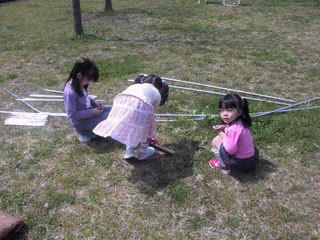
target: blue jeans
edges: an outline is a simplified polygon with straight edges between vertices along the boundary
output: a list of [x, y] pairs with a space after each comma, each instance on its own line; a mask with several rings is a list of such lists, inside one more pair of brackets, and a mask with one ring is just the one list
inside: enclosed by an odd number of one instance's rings
[[104, 105], [104, 111], [99, 115], [95, 115], [91, 118], [83, 119], [80, 121], [80, 123], [75, 126], [74, 127], [76, 132], [80, 135], [85, 136], [83, 137], [94, 138], [98, 136], [91, 131], [99, 124], [99, 123], [107, 118], [111, 110], [112, 106], [113, 105]]

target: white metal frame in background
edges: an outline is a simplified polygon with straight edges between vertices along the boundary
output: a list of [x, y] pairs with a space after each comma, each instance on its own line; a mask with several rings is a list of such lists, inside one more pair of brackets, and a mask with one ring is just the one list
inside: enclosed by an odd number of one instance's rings
[[[242, 0], [237, 0], [237, 2], [229, 3], [228, 4], [226, 0], [223, 0], [223, 5], [228, 6], [239, 6], [241, 1]], [[206, 4], [208, 1], [209, 0], [204, 0], [204, 4]], [[202, 3], [201, 2], [201, 0], [198, 0], [198, 4]]]

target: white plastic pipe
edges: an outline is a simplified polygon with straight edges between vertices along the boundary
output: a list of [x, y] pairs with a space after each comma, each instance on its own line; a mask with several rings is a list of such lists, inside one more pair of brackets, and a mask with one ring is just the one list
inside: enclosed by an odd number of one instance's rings
[[216, 117], [216, 116], [218, 117], [219, 115], [213, 115], [197, 114], [155, 114], [155, 116], [160, 117], [166, 116], [179, 117], [200, 117], [211, 116]]
[[48, 89], [43, 89], [44, 91], [58, 93], [62, 93], [63, 95], [63, 91], [54, 90]]
[[[46, 89], [42, 89], [45, 91], [57, 93], [63, 93], [61, 94], [65, 93], [62, 91], [54, 90]], [[90, 98], [95, 99], [98, 97], [95, 95], [89, 95]], [[47, 95], [45, 96], [49, 96], [51, 95]], [[63, 97], [62, 95], [61, 97]]]
[[[172, 85], [170, 85], [170, 88], [174, 88], [187, 90], [200, 92], [209, 93], [220, 95], [226, 95], [226, 93], [217, 92], [206, 90], [191, 88], [183, 87]], [[271, 100], [261, 99], [249, 97], [242, 97], [250, 100], [261, 101], [262, 101], [274, 103], [282, 105], [290, 105], [292, 104], [286, 103], [273, 101]], [[132, 79], [128, 79], [128, 81], [133, 82], [135, 81]]]
[[48, 120], [48, 113], [18, 113], [16, 114], [12, 114], [10, 115], [12, 116], [5, 120], [5, 125], [9, 125], [28, 126], [45, 126]]
[[[21, 114], [33, 114], [35, 113], [26, 112], [22, 112], [6, 111], [0, 111], [0, 115], [1, 113], [4, 114], [16, 114], [14, 115]], [[67, 114], [65, 113], [45, 113], [48, 114], [50, 116], [56, 116], [63, 117], [67, 117]]]
[[316, 97], [316, 98], [309, 99], [304, 101], [293, 104], [289, 106], [284, 107], [277, 109], [267, 112], [262, 113], [255, 116], [261, 116], [272, 113], [281, 111], [282, 110], [286, 109], [299, 105], [312, 101], [319, 99], [320, 99], [320, 97]]
[[193, 121], [198, 120], [202, 120], [205, 118], [193, 118], [191, 119], [177, 119], [167, 120], [169, 119], [161, 120], [154, 120], [157, 122], [170, 122], [185, 121]]
[[[172, 114], [168, 113], [166, 114], [155, 114], [155, 116], [160, 117], [194, 117], [203, 117], [208, 116], [215, 117], [219, 117], [219, 115], [215, 115], [201, 114]], [[290, 109], [279, 110], [278, 112], [287, 112], [292, 111], [305, 110], [316, 109], [320, 108], [320, 106], [315, 106], [311, 107], [306, 107], [302, 108]], [[262, 112], [252, 113], [249, 115], [253, 116], [257, 116], [263, 113], [269, 113], [270, 111], [266, 112]]]
[[[198, 117], [198, 118], [186, 119], [182, 119], [164, 120], [157, 120], [155, 121], [162, 122], [166, 122], [183, 121], [202, 120], [207, 116], [215, 118], [220, 116], [218, 115], [213, 115], [195, 114], [156, 114], [157, 117]], [[285, 109], [277, 111], [278, 112], [285, 112], [302, 110], [319, 109], [320, 107], [320, 106], [312, 106], [314, 107], [310, 107], [291, 109]], [[272, 113], [272, 111], [268, 112], [264, 112], [252, 113], [250, 114], [253, 118], [254, 117], [265, 115]], [[199, 118], [200, 116], [202, 118]]]
[[[175, 88], [188, 90], [200, 92], [211, 93], [221, 95], [226, 95], [226, 93], [222, 93], [216, 92], [205, 90], [190, 88], [176, 86], [170, 85], [170, 87]], [[271, 100], [261, 99], [249, 97], [243, 97], [242, 95], [242, 97], [250, 100], [261, 101], [269, 102], [278, 104], [283, 105], [290, 105], [292, 104], [286, 103], [273, 101]]]
[[230, 3], [226, 3], [226, 0], [223, 0], [223, 5], [228, 6], [239, 6], [240, 4], [240, 2], [241, 0], [236, 1], [238, 2]]
[[15, 99], [18, 101], [27, 101], [25, 102], [31, 101], [36, 102], [34, 101], [49, 102], [61, 102], [65, 101], [63, 99], [55, 98], [43, 99], [45, 98], [22, 98], [20, 99]]
[[[305, 110], [316, 109], [320, 108], [320, 106], [315, 106], [311, 107], [298, 108], [292, 109], [285, 109], [277, 111], [278, 112], [288, 112], [292, 111]], [[271, 113], [269, 112], [257, 112], [259, 113], [255, 113], [249, 114], [254, 117], [254, 116], [258, 116], [263, 113], [267, 113], [264, 115]]]
[[28, 96], [38, 98], [44, 98], [42, 97], [47, 98], [63, 98], [63, 95], [50, 95], [36, 94], [31, 94]]
[[[41, 112], [27, 103], [21, 100], [20, 100], [22, 103], [29, 107], [33, 110], [39, 113]], [[16, 99], [20, 99], [20, 98], [8, 90], [4, 88], [2, 89], [16, 98]]]
[[[229, 91], [234, 91], [236, 92], [248, 94], [258, 96], [275, 99], [291, 102], [296, 102], [296, 101], [288, 99], [282, 98], [266, 95], [250, 92], [239, 90], [228, 88], [220, 87], [212, 85], [204, 84], [188, 81], [163, 77], [161, 77], [162, 79], [167, 80], [178, 82], [186, 83], [196, 85], [208, 87], [214, 88], [221, 89]], [[147, 74], [146, 74], [142, 74], [140, 75], [147, 76]]]

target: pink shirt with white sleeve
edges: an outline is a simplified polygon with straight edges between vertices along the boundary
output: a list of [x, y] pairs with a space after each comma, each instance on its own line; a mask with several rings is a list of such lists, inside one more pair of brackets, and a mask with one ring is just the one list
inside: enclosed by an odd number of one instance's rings
[[249, 129], [243, 126], [242, 122], [243, 121], [239, 120], [235, 121], [228, 125], [225, 129], [225, 134], [226, 136], [223, 142], [223, 145], [225, 149], [229, 154], [233, 155], [237, 158], [241, 158], [240, 159], [252, 157], [254, 154], [254, 149], [253, 138]]

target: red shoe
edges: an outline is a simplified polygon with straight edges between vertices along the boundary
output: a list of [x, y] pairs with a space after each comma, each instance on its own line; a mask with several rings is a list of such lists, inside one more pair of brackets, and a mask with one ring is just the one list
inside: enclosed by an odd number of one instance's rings
[[220, 161], [216, 159], [212, 159], [209, 161], [209, 165], [210, 167], [218, 170], [225, 174], [229, 174], [231, 172], [230, 168], [226, 166], [224, 167], [218, 162]]

